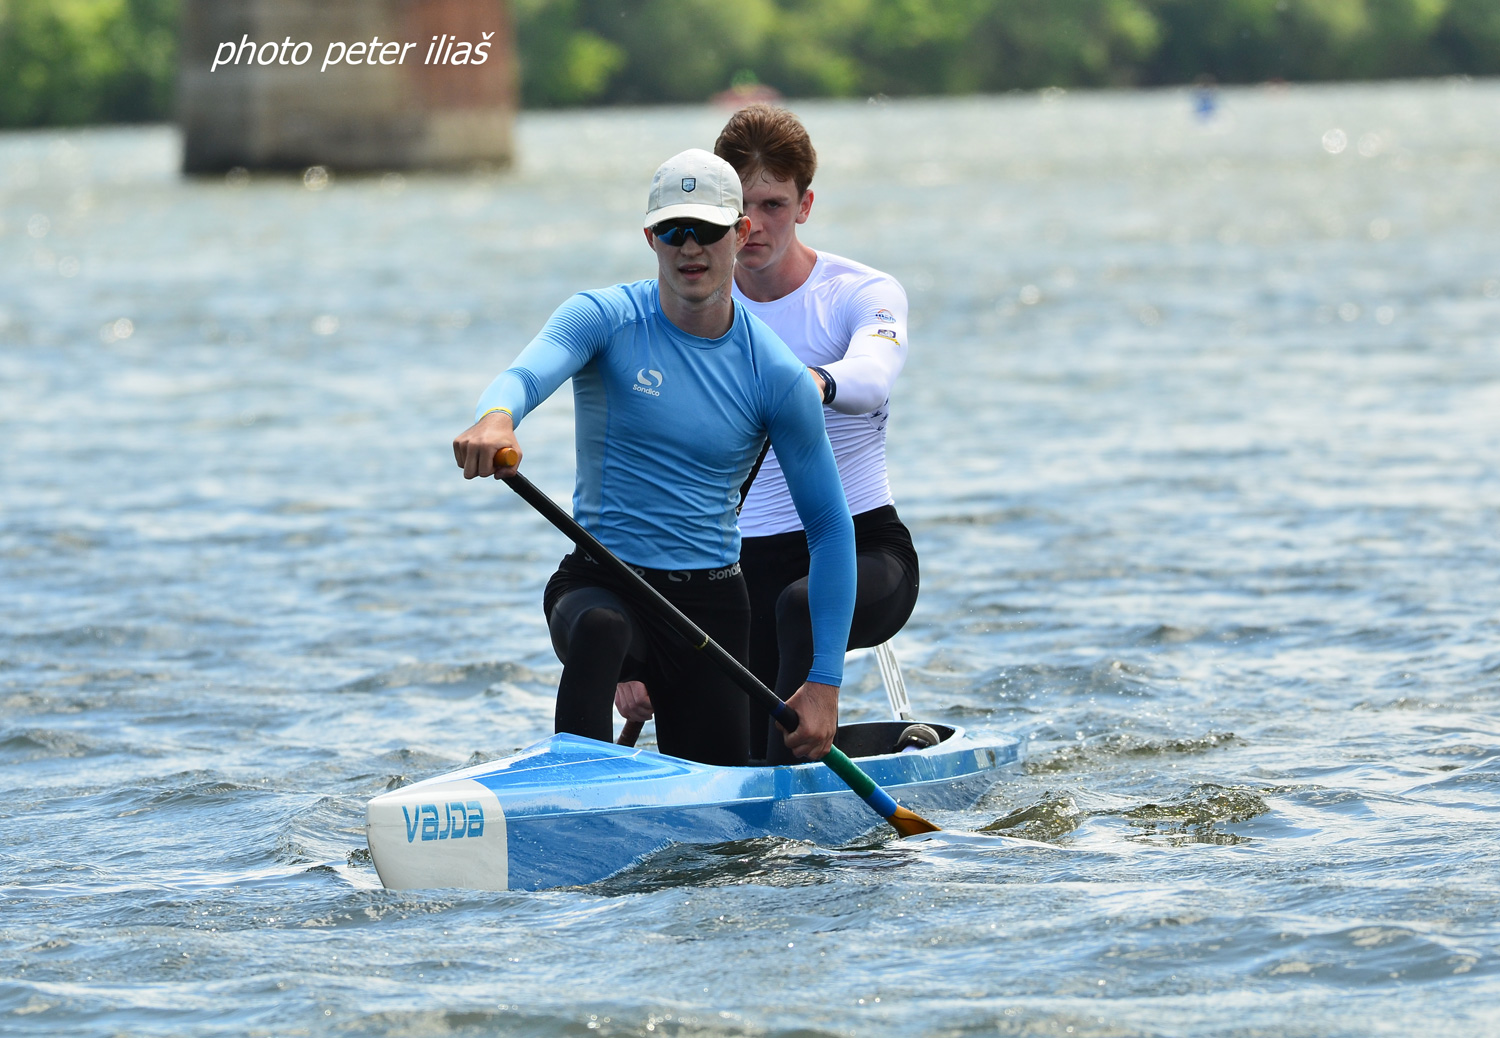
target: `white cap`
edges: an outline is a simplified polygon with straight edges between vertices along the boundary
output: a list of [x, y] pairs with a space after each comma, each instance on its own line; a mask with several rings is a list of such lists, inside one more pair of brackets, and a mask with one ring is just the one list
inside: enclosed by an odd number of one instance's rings
[[649, 227], [669, 220], [694, 219], [722, 226], [733, 225], [743, 214], [743, 197], [739, 176], [728, 162], [703, 149], [689, 149], [669, 159], [658, 168], [652, 180], [644, 226]]

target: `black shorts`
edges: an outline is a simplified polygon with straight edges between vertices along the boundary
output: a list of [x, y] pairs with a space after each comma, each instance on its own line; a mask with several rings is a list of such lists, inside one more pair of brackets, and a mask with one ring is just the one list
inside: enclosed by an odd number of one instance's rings
[[[786, 700], [805, 682], [812, 659], [812, 633], [807, 601], [807, 579], [811, 560], [803, 530], [774, 535], [743, 538], [741, 556], [751, 607], [750, 670]], [[917, 555], [909, 533], [893, 506], [883, 506], [854, 516], [857, 576], [856, 600], [848, 649], [878, 646], [899, 631], [911, 614], [918, 596], [920, 575]], [[766, 757], [767, 711], [752, 706], [751, 756]]]
[[[647, 608], [636, 604], [637, 594], [579, 550], [565, 557], [545, 588], [543, 606], [559, 657], [564, 663], [564, 678], [559, 689], [559, 715], [603, 717], [611, 724], [615, 682], [621, 678], [644, 681], [654, 708], [658, 746], [663, 753], [708, 763], [734, 766], [747, 764], [749, 711], [747, 695], [707, 657]], [[670, 571], [631, 567], [739, 662], [747, 663], [750, 605], [739, 562], [725, 568]], [[606, 646], [565, 644], [573, 613], [604, 604], [626, 617], [623, 633]], [[582, 684], [569, 680], [570, 667], [590, 675]], [[619, 661], [596, 660], [598, 652], [618, 650]], [[599, 737], [593, 730], [578, 733]]]

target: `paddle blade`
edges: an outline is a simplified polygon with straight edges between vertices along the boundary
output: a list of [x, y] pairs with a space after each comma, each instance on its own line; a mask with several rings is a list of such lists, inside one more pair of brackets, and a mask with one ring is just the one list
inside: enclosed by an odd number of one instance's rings
[[906, 808], [897, 806], [895, 812], [885, 819], [903, 837], [935, 832], [940, 832], [941, 828]]
[[832, 770], [878, 814], [888, 822], [903, 837], [942, 830], [908, 809], [900, 807], [892, 797], [882, 789], [843, 752], [836, 745], [822, 758], [822, 762]]

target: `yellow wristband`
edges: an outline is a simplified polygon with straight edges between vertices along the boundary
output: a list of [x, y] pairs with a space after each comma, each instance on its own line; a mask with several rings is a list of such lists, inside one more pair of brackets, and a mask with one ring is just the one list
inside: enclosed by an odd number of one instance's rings
[[492, 413], [499, 412], [504, 413], [512, 418], [514, 422], [514, 415], [507, 408], [501, 407], [495, 407], [488, 410], [481, 415], [481, 420], [485, 417]]

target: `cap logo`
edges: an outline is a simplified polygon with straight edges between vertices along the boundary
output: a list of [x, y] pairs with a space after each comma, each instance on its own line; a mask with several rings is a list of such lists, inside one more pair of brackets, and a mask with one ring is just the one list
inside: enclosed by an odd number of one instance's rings
[[685, 192], [691, 192], [695, 190], [696, 186], [696, 177], [689, 177], [687, 178], [683, 178], [681, 182], [682, 190]]

